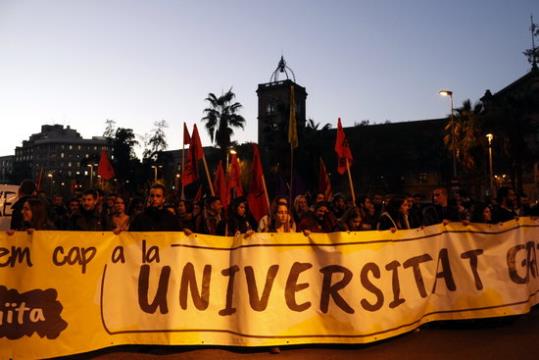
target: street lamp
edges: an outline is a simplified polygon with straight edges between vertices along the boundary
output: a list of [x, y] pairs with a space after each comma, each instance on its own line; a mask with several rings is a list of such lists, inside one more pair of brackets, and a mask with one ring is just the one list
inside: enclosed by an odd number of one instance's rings
[[93, 186], [93, 169], [94, 165], [93, 164], [89, 164], [87, 165], [90, 169], [90, 190]]
[[495, 136], [491, 133], [485, 134], [488, 141], [489, 159], [489, 171], [490, 189], [491, 199], [494, 195], [494, 185], [493, 168], [493, 164], [492, 145], [492, 141], [494, 137]]
[[53, 173], [51, 172], [50, 171], [47, 175], [49, 179], [49, 197], [52, 198], [52, 194], [53, 180]]
[[152, 165], [151, 168], [154, 169], [154, 182], [157, 182], [158, 174], [158, 167], [161, 168], [162, 168], [162, 165]]
[[226, 156], [225, 172], [226, 172], [228, 168], [230, 160], [230, 155], [238, 154], [237, 153], [235, 149], [231, 148], [227, 151]]
[[440, 96], [446, 96], [450, 97], [450, 109], [451, 135], [452, 157], [453, 176], [454, 180], [457, 176], [456, 159], [455, 134], [455, 124], [454, 113], [453, 92], [449, 90], [445, 89], [439, 91]]

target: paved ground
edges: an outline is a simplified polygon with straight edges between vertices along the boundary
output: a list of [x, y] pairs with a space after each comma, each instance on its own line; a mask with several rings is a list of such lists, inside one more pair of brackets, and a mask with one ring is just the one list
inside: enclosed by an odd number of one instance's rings
[[414, 332], [373, 344], [357, 346], [337, 346], [282, 347], [280, 354], [271, 354], [268, 349], [177, 347], [142, 348], [138, 347], [120, 347], [103, 350], [77, 356], [75, 359], [98, 359], [102, 360], [117, 359], [169, 359], [192, 360], [273, 359], [310, 359], [319, 360], [356, 359], [463, 359], [539, 359], [539, 306], [535, 306], [530, 314], [511, 318], [489, 319], [478, 321], [464, 321], [429, 324]]

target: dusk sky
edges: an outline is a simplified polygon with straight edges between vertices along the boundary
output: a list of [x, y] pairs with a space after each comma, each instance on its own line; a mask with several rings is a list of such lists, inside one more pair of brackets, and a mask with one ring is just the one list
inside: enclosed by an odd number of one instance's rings
[[151, 132], [154, 122], [164, 119], [168, 122], [167, 139], [170, 150], [181, 147], [181, 122], [200, 124], [203, 145], [210, 145], [209, 137], [200, 122], [208, 93], [221, 94], [232, 87], [243, 107], [241, 113], [247, 120], [245, 131], [237, 130], [233, 139], [241, 143], [257, 140], [257, 85], [268, 82], [282, 54], [295, 73], [297, 82], [308, 90], [307, 117], [321, 124], [331, 123], [334, 127], [339, 116], [346, 128], [367, 119], [372, 123], [411, 121], [443, 117], [449, 114], [449, 99], [437, 95], [441, 88], [454, 91], [455, 107], [467, 99], [476, 102], [488, 88], [494, 93], [528, 72], [531, 67], [521, 51], [531, 47], [530, 14], [539, 24], [539, 0], [396, 1], [376, 0], [336, 1], [255, 1], [58, 1], [0, 0], [0, 115], [1, 127], [0, 156], [14, 154], [14, 149], [32, 134], [39, 132], [42, 124], [64, 124], [78, 130], [84, 138], [103, 134], [106, 119], [114, 119], [119, 127], [132, 128], [139, 136]]

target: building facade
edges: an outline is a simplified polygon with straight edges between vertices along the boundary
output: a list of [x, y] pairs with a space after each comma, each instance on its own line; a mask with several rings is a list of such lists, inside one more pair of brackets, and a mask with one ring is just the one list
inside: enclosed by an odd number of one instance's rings
[[28, 140], [23, 141], [22, 146], [16, 148], [13, 164], [12, 175], [13, 180], [19, 181], [23, 178], [31, 178], [43, 184], [42, 189], [59, 190], [66, 188], [73, 189], [76, 185], [89, 186], [95, 184], [97, 180], [97, 167], [102, 149], [108, 150], [109, 145], [104, 137], [94, 137], [85, 140], [75, 129], [61, 125], [42, 125], [41, 132], [31, 135]]

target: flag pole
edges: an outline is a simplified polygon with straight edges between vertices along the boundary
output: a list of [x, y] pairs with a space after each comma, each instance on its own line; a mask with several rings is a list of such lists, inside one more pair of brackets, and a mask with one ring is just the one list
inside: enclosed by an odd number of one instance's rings
[[264, 192], [264, 196], [266, 201], [267, 207], [269, 212], [271, 212], [270, 202], [268, 193], [265, 180], [265, 177], [262, 171], [262, 183]]
[[351, 195], [352, 197], [353, 205], [356, 206], [356, 198], [354, 189], [353, 182], [351, 174], [349, 161], [347, 157], [346, 160], [346, 165], [349, 183]]
[[294, 148], [298, 146], [297, 122], [296, 115], [296, 107], [294, 86], [292, 82], [290, 89], [290, 102], [289, 121], [288, 136], [288, 140], [290, 144], [290, 179], [289, 200], [289, 204], [292, 204], [293, 189], [294, 167]]
[[[185, 137], [183, 133], [182, 134], [182, 143], [181, 162], [181, 175], [183, 178], [184, 173], [185, 159]], [[180, 198], [181, 200], [185, 200], [184, 187], [183, 180], [182, 178], [181, 185], [181, 193]], [[183, 123], [182, 131], [185, 132], [185, 128], [186, 128], [185, 122], [181, 122]]]
[[203, 158], [202, 158], [206, 174], [210, 190], [211, 196], [215, 196], [215, 192], [213, 186], [210, 175], [209, 170], [204, 152], [203, 154]]
[[293, 170], [294, 158], [294, 149], [293, 144], [290, 144], [290, 180], [289, 199], [289, 204], [292, 204], [293, 190], [293, 180], [294, 174]]

